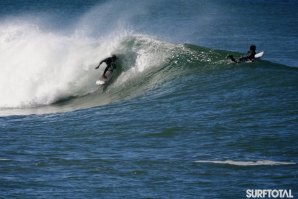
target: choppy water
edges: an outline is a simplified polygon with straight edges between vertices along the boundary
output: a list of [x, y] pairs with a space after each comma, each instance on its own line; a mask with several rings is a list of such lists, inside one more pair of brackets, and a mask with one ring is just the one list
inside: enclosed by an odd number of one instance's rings
[[[75, 1], [9, 1], [1, 0], [0, 5], [0, 154], [0, 198], [205, 198], [246, 198], [246, 189], [290, 189], [297, 196], [297, 171], [298, 73], [297, 66], [298, 17], [296, 12], [298, 5], [297, 1], [239, 1], [233, 0], [215, 1]], [[95, 82], [105, 67], [98, 70], [94, 69], [100, 60], [112, 54], [117, 54], [119, 58], [117, 71], [109, 85], [105, 89], [96, 87]], [[253, 42], [259, 51], [265, 51], [264, 59], [248, 64], [230, 64], [226, 59], [228, 53], [240, 57]]]

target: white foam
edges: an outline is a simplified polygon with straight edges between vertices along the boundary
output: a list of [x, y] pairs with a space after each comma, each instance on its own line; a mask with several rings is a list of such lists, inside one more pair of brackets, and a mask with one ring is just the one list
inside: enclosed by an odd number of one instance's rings
[[93, 69], [100, 59], [110, 55], [115, 46], [109, 45], [109, 49], [106, 48], [106, 43], [86, 37], [75, 34], [71, 35], [64, 35], [53, 32], [47, 32], [40, 30], [38, 25], [24, 22], [16, 23], [11, 21], [0, 25], [0, 96], [0, 108], [4, 108], [29, 107], [50, 104], [58, 100], [72, 96], [81, 96], [96, 90], [94, 83], [100, 72]]
[[294, 165], [297, 163], [293, 162], [282, 162], [267, 160], [248, 161], [241, 161], [227, 160], [221, 161], [203, 160], [194, 161], [197, 163], [204, 163], [221, 164], [225, 164], [239, 166], [270, 166], [287, 165]]

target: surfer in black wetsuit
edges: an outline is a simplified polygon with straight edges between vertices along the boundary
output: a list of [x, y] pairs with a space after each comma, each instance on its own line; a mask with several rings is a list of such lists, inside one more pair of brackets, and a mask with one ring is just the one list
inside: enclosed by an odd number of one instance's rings
[[254, 61], [256, 53], [256, 47], [255, 45], [251, 45], [249, 50], [246, 55], [247, 56], [240, 57], [239, 60], [237, 60], [232, 56], [234, 55], [228, 55], [227, 58], [231, 59], [233, 62], [238, 63], [249, 61]]
[[95, 69], [98, 69], [103, 62], [105, 62], [107, 66], [104, 71], [103, 76], [104, 78], [108, 78], [106, 76], [106, 72], [108, 71], [113, 72], [114, 69], [116, 69], [116, 62], [117, 58], [116, 55], [112, 55], [112, 56], [105, 59], [101, 61]]

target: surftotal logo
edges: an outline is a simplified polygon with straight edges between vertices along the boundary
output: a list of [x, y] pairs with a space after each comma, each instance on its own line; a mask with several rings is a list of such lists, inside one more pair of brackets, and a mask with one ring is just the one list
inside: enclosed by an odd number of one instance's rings
[[289, 190], [283, 189], [247, 189], [246, 192], [246, 198], [294, 198], [294, 196], [292, 195], [292, 191], [290, 188]]

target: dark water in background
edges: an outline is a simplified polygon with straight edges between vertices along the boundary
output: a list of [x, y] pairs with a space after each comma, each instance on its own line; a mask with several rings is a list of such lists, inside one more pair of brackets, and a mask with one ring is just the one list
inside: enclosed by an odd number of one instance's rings
[[[297, 155], [298, 89], [297, 52], [298, 30], [297, 1], [239, 1], [233, 0], [213, 1], [111, 1], [1, 1], [0, 2], [0, 116], [0, 198], [209, 198], [246, 198], [246, 189], [292, 189], [293, 194], [297, 197]], [[113, 53], [119, 55], [118, 69], [110, 85], [104, 89], [99, 89], [94, 83], [103, 69], [97, 71], [93, 69], [99, 61]], [[252, 42], [256, 44], [259, 51], [266, 51], [263, 60], [248, 64], [229, 65], [225, 58], [228, 53], [240, 57]]]

